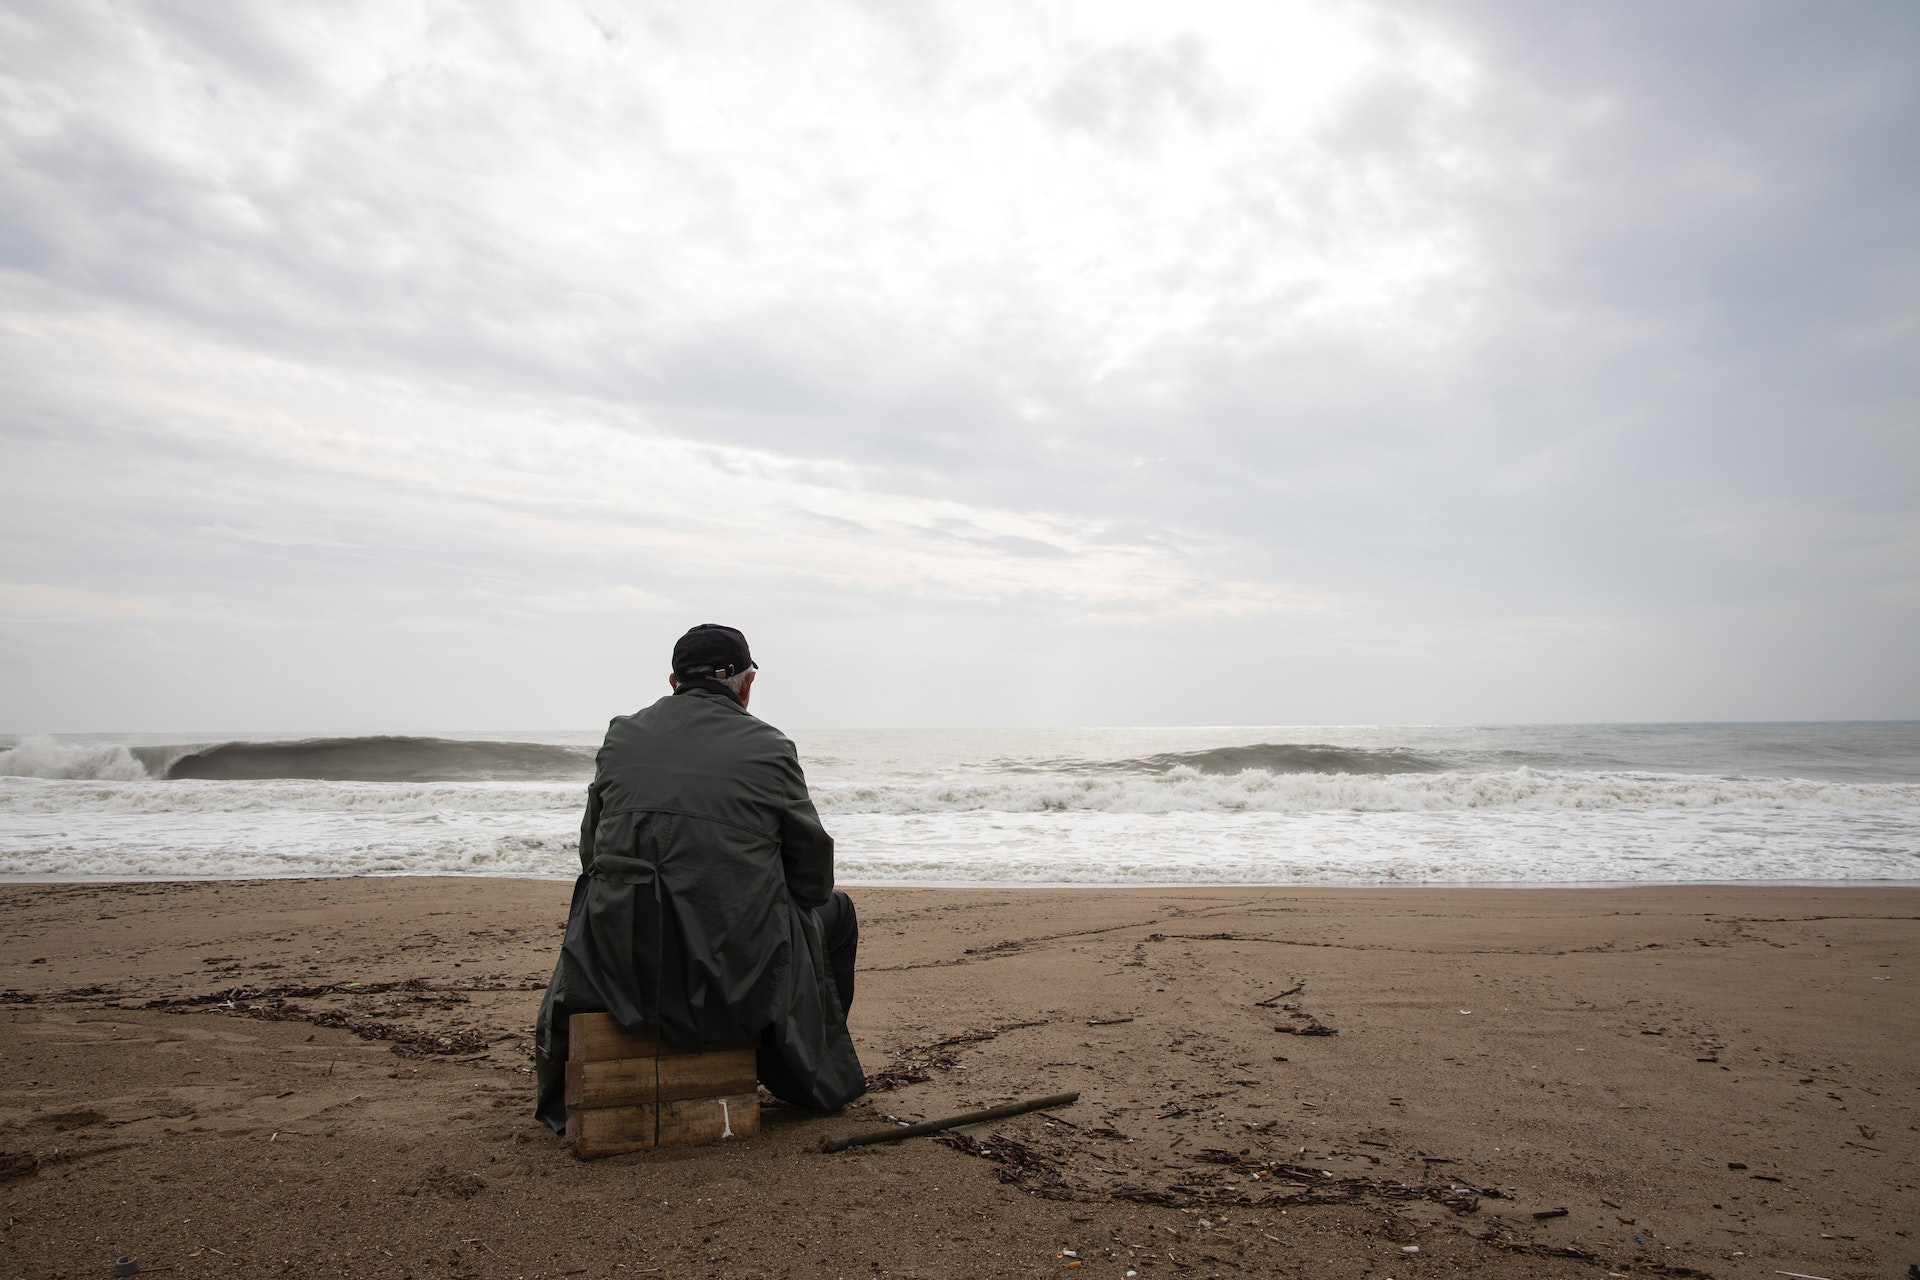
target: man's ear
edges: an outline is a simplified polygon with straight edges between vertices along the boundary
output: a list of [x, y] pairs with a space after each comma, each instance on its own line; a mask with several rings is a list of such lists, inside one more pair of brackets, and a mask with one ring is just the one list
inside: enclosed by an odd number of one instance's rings
[[668, 677], [668, 682], [670, 690], [677, 692], [679, 686], [677, 676], [670, 673]]
[[740, 701], [743, 709], [747, 706], [753, 685], [757, 676], [757, 670], [750, 669], [747, 673], [739, 692]]

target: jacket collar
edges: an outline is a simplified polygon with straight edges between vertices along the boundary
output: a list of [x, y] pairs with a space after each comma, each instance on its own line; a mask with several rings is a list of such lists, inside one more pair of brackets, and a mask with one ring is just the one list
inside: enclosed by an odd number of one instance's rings
[[673, 694], [675, 697], [698, 690], [706, 692], [718, 693], [744, 709], [744, 705], [736, 694], [722, 682], [711, 678], [694, 676], [681, 678]]

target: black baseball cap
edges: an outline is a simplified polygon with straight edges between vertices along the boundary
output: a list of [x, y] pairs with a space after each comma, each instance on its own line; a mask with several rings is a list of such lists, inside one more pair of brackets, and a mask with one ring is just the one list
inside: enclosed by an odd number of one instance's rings
[[673, 674], [677, 677], [707, 677], [724, 680], [748, 669], [757, 669], [757, 662], [753, 661], [744, 633], [734, 628], [710, 623], [695, 625], [675, 643], [672, 658]]

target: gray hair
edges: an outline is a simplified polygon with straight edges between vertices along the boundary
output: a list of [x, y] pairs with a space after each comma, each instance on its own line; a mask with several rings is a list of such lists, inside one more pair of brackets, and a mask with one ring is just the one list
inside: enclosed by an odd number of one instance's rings
[[721, 681], [736, 697], [740, 696], [746, 681], [752, 673], [754, 668], [748, 667]]

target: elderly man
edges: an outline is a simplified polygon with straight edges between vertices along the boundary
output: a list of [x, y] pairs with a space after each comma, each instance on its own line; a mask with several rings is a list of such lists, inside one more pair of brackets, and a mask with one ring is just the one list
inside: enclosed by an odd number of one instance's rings
[[669, 696], [630, 716], [614, 718], [597, 758], [581, 832], [582, 875], [576, 881], [563, 948], [537, 1019], [537, 1116], [557, 1131], [565, 1130], [564, 1074], [569, 1014], [603, 1009], [627, 1030], [686, 1052], [726, 1044], [757, 1043], [759, 1080], [778, 1097], [806, 1109], [835, 1110], [859, 1096], [866, 1086], [844, 1019], [853, 995], [857, 921], [848, 895], [834, 889], [833, 840], [821, 826], [791, 740], [747, 711], [757, 667], [741, 632], [707, 623], [689, 630], [674, 646]]

